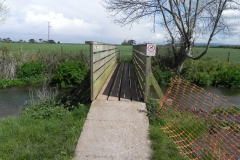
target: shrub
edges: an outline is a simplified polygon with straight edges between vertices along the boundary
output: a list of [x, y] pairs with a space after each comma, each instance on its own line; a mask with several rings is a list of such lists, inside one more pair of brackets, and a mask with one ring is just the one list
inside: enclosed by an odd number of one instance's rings
[[149, 119], [150, 124], [152, 124], [157, 120], [159, 120], [157, 113], [157, 112], [159, 109], [159, 102], [157, 100], [150, 98], [149, 98], [146, 104], [147, 111], [147, 115]]
[[1, 51], [4, 53], [9, 53], [10, 51], [10, 47], [8, 46], [3, 46], [0, 48], [0, 52]]
[[34, 78], [42, 76], [45, 72], [45, 68], [43, 64], [43, 63], [37, 61], [34, 61], [30, 62], [26, 62], [21, 65], [17, 68], [17, 74], [18, 78], [23, 78], [23, 79], [28, 77], [29, 79], [30, 77]]
[[228, 67], [226, 71], [220, 72], [216, 75], [216, 85], [222, 87], [236, 88], [240, 88], [240, 70], [236, 68], [230, 67]]
[[36, 102], [29, 102], [24, 105], [23, 113], [21, 114], [26, 115], [27, 115], [33, 118], [38, 119], [47, 119], [53, 117], [61, 118], [67, 114], [68, 114], [68, 110], [64, 108], [64, 105], [57, 102], [56, 100], [52, 99], [47, 99]]
[[88, 69], [84, 63], [75, 61], [68, 61], [58, 65], [56, 69], [54, 74], [53, 75], [51, 82], [51, 84], [56, 86], [59, 88], [73, 87], [74, 86], [80, 83], [84, 78], [88, 71]]
[[206, 85], [208, 86], [212, 84], [213, 82], [213, 78], [214, 80], [213, 76], [212, 76], [209, 74], [205, 72], [199, 72], [195, 74], [193, 74], [193, 75], [191, 79], [192, 79], [192, 82], [201, 86], [205, 86]]
[[22, 85], [26, 84], [19, 79], [0, 79], [0, 88], [5, 88], [11, 86]]
[[175, 68], [175, 64], [174, 55], [172, 50], [171, 47], [164, 47], [158, 46], [156, 56], [152, 57], [152, 65], [155, 69], [157, 65], [157, 69], [158, 68], [163, 71], [170, 70], [174, 68]]
[[171, 79], [177, 76], [176, 75], [174, 72], [168, 71], [164, 71], [156, 70], [158, 71], [154, 72], [154, 75], [158, 83], [161, 84], [167, 85], [171, 83]]
[[217, 60], [209, 59], [200, 59], [202, 60], [192, 61], [193, 60], [186, 61], [183, 71], [183, 77], [188, 80], [196, 84], [201, 86], [210, 85], [214, 85], [220, 87], [239, 88], [240, 86], [240, 69], [238, 64], [236, 63], [230, 63]]

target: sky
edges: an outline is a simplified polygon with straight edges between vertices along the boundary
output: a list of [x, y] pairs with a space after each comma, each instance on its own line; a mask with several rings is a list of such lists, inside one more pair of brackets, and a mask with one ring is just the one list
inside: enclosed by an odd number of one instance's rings
[[[48, 30], [49, 32], [49, 39], [53, 39], [55, 42], [66, 43], [85, 43], [85, 41], [94, 41], [115, 44], [120, 44], [125, 40], [134, 39], [137, 44], [148, 42], [148, 43], [165, 44], [167, 35], [165, 29], [158, 25], [157, 24], [155, 32], [152, 31], [152, 25], [147, 18], [139, 21], [139, 22], [132, 25], [123, 26], [113, 23], [109, 13], [103, 8], [101, 0], [50, 0], [6, 0], [5, 2], [10, 8], [9, 16], [5, 24], [0, 27], [0, 38], [9, 38], [14, 41], [24, 40], [28, 42], [30, 38], [36, 41], [39, 41], [39, 39], [46, 40], [48, 39]], [[237, 32], [231, 36], [216, 35], [211, 43], [236, 44], [240, 42], [240, 34]], [[202, 43], [206, 42], [206, 37], [199, 37], [197, 42]], [[234, 13], [226, 13], [231, 15]], [[240, 27], [236, 30], [240, 31]], [[236, 21], [231, 22], [236, 24]], [[50, 25], [48, 26], [48, 21]]]

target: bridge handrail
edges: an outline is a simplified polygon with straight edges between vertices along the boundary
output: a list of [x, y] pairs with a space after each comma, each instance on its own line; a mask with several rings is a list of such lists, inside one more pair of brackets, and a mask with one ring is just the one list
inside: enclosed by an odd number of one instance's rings
[[133, 66], [137, 77], [138, 82], [144, 96], [143, 95], [144, 102], [147, 102], [148, 97], [150, 97], [150, 86], [152, 85], [155, 90], [160, 100], [163, 96], [163, 94], [153, 74], [151, 70], [151, 57], [146, 55], [147, 44], [141, 44], [139, 45], [135, 45], [133, 46], [132, 57]]
[[90, 75], [91, 95], [91, 99], [92, 101], [95, 100], [100, 91], [101, 90], [109, 75], [112, 71], [117, 63], [118, 52], [117, 47], [117, 46], [111, 44], [107, 44], [99, 42], [90, 41], [86, 41], [85, 44], [89, 44], [90, 46]]

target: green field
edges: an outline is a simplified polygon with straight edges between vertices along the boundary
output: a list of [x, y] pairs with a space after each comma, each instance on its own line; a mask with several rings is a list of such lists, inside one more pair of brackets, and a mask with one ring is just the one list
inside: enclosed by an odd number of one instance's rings
[[[37, 43], [33, 44], [27, 43], [0, 43], [0, 50], [7, 47], [8, 50], [13, 52], [17, 52], [22, 50], [22, 52], [34, 52], [32, 53], [41, 52], [54, 52], [73, 53], [80, 53], [80, 52], [88, 54], [90, 49], [89, 45], [85, 44], [41, 44]], [[230, 60], [231, 61], [240, 61], [240, 49], [226, 48], [217, 48], [213, 47], [215, 48], [209, 48], [208, 52], [207, 53], [203, 58], [210, 58], [222, 60], [227, 61], [229, 52], [231, 53]], [[127, 56], [127, 57], [131, 56], [132, 52], [132, 46], [118, 46], [119, 50], [120, 51], [122, 56]], [[202, 47], [195, 47], [193, 50], [194, 54], [196, 55], [202, 52], [205, 49]]]
[[[27, 43], [0, 43], [0, 49], [7, 48], [9, 51], [14, 52], [18, 52], [22, 50], [22, 52], [62, 52], [62, 51], [66, 53], [78, 53], [82, 51], [82, 53], [89, 53], [90, 48], [88, 44], [45, 44], [33, 43], [35, 44]], [[132, 46], [118, 46], [120, 52], [126, 55], [131, 55], [132, 51]]]
[[32, 53], [41, 52], [56, 52], [73, 53], [80, 53], [82, 50], [82, 53], [89, 53], [89, 45], [81, 44], [42, 44], [36, 43], [32, 44], [28, 43], [0, 43], [0, 45], [1, 51], [3, 47], [7, 47], [9, 51], [16, 52], [18, 52], [22, 50], [22, 52], [34, 52]]
[[[203, 58], [210, 58], [220, 60], [227, 61], [228, 59], [229, 51], [230, 53], [230, 61], [236, 61], [240, 62], [240, 49], [226, 48], [209, 48], [209, 49], [206, 55], [203, 56]], [[193, 49], [195, 54], [196, 55], [202, 52], [203, 50], [204, 52], [204, 48], [200, 47], [196, 47]]]

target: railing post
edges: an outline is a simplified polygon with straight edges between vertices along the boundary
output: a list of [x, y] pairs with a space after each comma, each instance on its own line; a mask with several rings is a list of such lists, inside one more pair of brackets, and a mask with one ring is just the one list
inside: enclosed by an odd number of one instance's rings
[[121, 61], [121, 51], [119, 49], [119, 64]]
[[147, 102], [147, 98], [149, 97], [150, 93], [150, 79], [151, 65], [151, 57], [150, 57], [146, 55], [146, 66], [145, 70], [146, 68], [145, 73], [145, 89], [144, 102]]
[[91, 94], [91, 100], [92, 102], [94, 98], [93, 93], [93, 43], [89, 42], [91, 43], [88, 43], [90, 47], [90, 80]]

